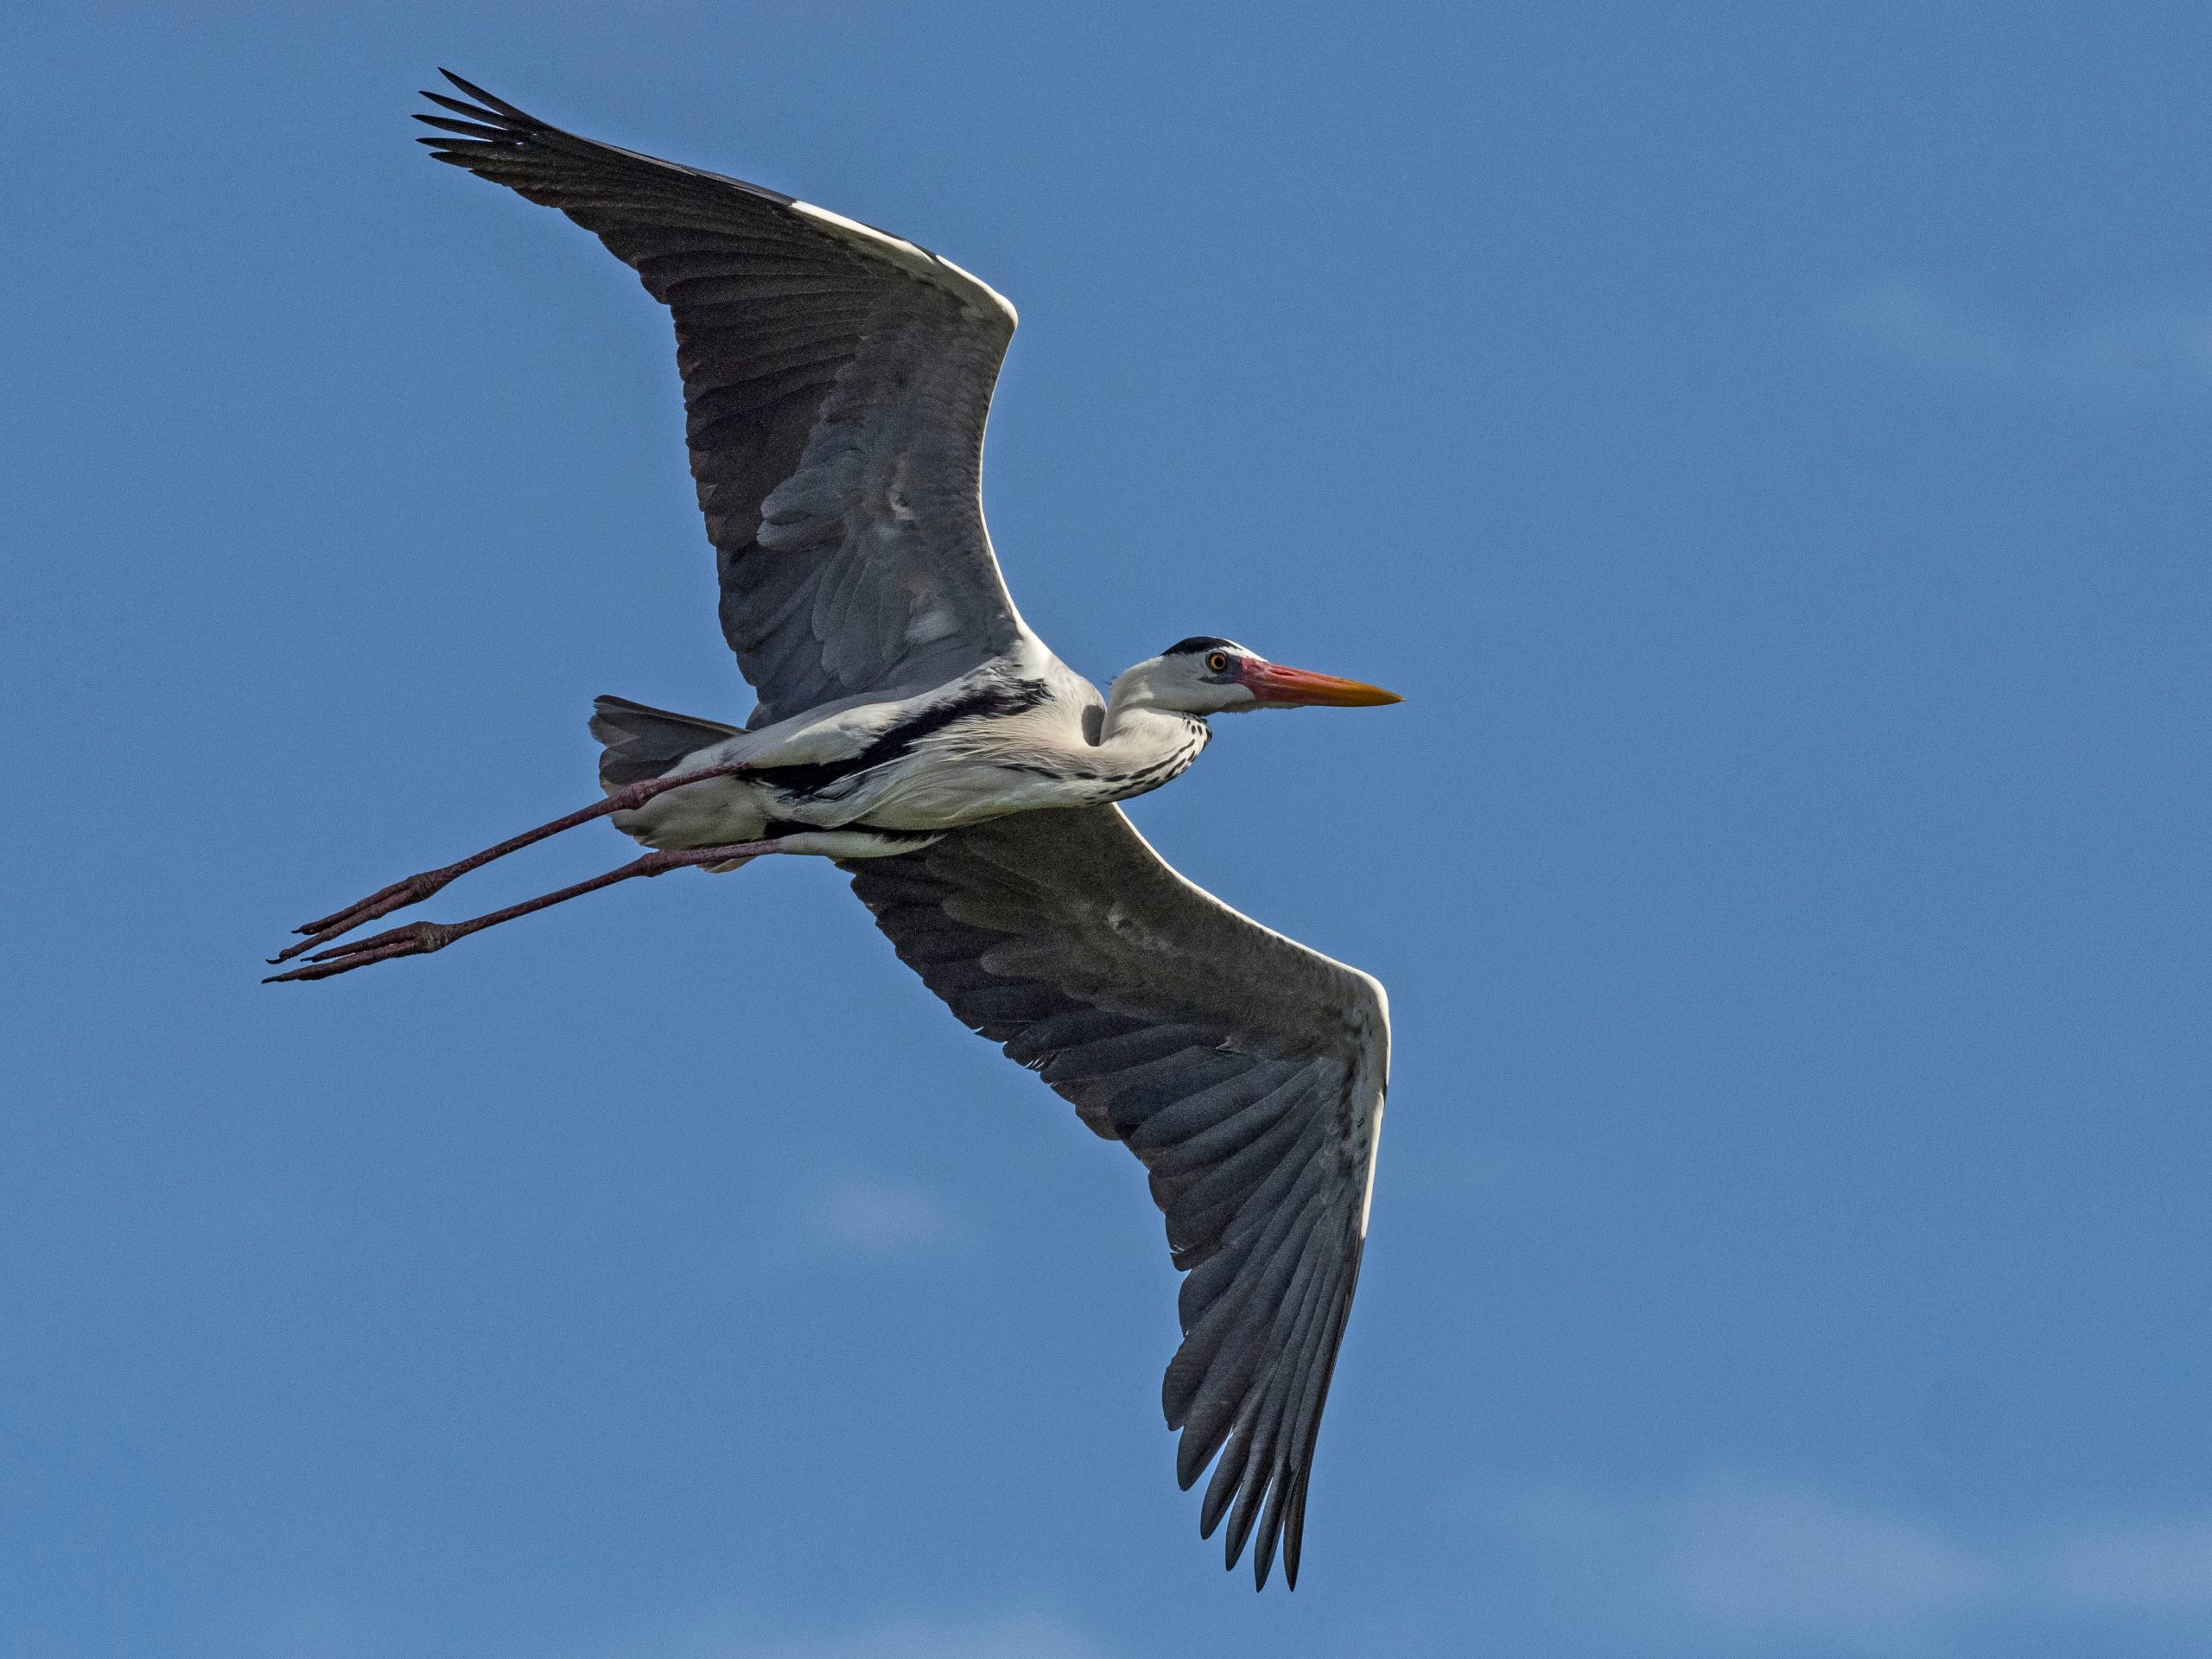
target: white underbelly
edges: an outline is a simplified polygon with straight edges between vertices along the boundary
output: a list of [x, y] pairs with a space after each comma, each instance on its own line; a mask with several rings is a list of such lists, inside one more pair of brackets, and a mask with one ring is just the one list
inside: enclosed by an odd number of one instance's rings
[[905, 830], [948, 830], [1022, 810], [1086, 804], [1099, 798], [1096, 787], [1074, 778], [1046, 776], [969, 756], [916, 756], [862, 780], [847, 807], [852, 814], [841, 821]]
[[926, 766], [895, 766], [855, 779], [847, 791], [809, 798], [776, 789], [772, 771], [760, 780], [721, 778], [671, 791], [634, 811], [613, 815], [614, 827], [649, 847], [671, 849], [742, 843], [798, 823], [829, 830], [873, 826], [904, 831], [942, 830], [1038, 806], [1077, 804], [1052, 781], [984, 764], [944, 763]]
[[658, 796], [636, 810], [612, 815], [614, 827], [644, 844], [657, 849], [683, 849], [741, 843], [760, 838], [768, 820], [763, 791], [747, 780], [737, 778], [719, 778], [669, 791]]

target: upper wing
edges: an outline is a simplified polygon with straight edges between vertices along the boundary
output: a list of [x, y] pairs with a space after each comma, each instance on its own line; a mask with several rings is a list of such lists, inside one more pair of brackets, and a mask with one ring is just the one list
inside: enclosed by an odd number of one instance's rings
[[844, 696], [926, 690], [1008, 650], [1024, 630], [993, 558], [980, 504], [981, 449], [990, 395], [1016, 320], [1011, 306], [978, 279], [915, 245], [762, 188], [576, 137], [448, 75], [475, 103], [423, 94], [467, 119], [417, 116], [448, 135], [423, 140], [443, 159], [561, 211], [597, 235], [674, 315], [692, 471], [719, 563], [723, 632], [760, 699], [756, 728]]
[[1165, 1376], [1162, 1398], [1170, 1427], [1181, 1429], [1177, 1475], [1186, 1489], [1219, 1451], [1202, 1510], [1205, 1536], [1232, 1503], [1225, 1557], [1233, 1567], [1255, 1523], [1255, 1580], [1263, 1585], [1280, 1533], [1287, 1580], [1294, 1586], [1312, 1451], [1359, 1266], [1388, 1069], [1388, 1007], [1376, 981], [1253, 923], [1174, 873], [1113, 806], [1020, 812], [957, 831], [928, 850], [843, 865], [899, 954], [960, 1019], [1040, 1074], [1103, 1136], [1123, 1140], [1147, 1166], [1177, 1268], [1188, 1271], [1178, 1305], [1184, 1338]]

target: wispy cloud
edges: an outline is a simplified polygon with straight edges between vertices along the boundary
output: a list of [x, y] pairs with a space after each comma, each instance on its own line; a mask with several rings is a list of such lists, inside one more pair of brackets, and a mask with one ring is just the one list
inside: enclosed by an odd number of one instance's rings
[[1922, 378], [2104, 398], [2212, 391], [2212, 303], [2191, 306], [2152, 305], [2096, 311], [2038, 325], [1978, 308], [1912, 280], [1893, 279], [1864, 286], [1844, 296], [1834, 308], [1832, 321], [1841, 336], [1878, 359]]
[[2182, 1616], [2212, 1620], [2212, 1522], [2178, 1526], [2086, 1531], [2061, 1540], [2050, 1553], [2047, 1567], [2051, 1589], [2066, 1602], [2087, 1609], [2154, 1616]]
[[1744, 1479], [1713, 1479], [1672, 1495], [1629, 1497], [1560, 1489], [1533, 1495], [1511, 1510], [1506, 1524], [1532, 1555], [1538, 1579], [1563, 1620], [1637, 1634], [1645, 1652], [1847, 1654], [1874, 1659], [1932, 1659], [1954, 1650], [1975, 1628], [2063, 1619], [2069, 1628], [2196, 1622], [2212, 1640], [2212, 1522], [2115, 1527], [2081, 1523], [1978, 1539], [1960, 1536], [1923, 1519], [1798, 1488]]
[[936, 1193], [911, 1183], [871, 1177], [845, 1176], [829, 1182], [815, 1195], [805, 1216], [810, 1230], [817, 1240], [842, 1250], [867, 1255], [904, 1254], [942, 1245], [954, 1239], [957, 1230], [954, 1212]]
[[1109, 1649], [1078, 1628], [1048, 1612], [1008, 1611], [950, 1620], [904, 1617], [830, 1632], [778, 1631], [740, 1615], [709, 1617], [604, 1649], [594, 1659], [1114, 1659]]
[[[741, 1602], [642, 1620], [628, 1627], [542, 1646], [499, 1647], [499, 1653], [533, 1653], [543, 1659], [1123, 1659], [1102, 1640], [1049, 1610], [1020, 1604], [952, 1614], [899, 1613], [801, 1619], [769, 1617]], [[253, 1607], [221, 1649], [250, 1659], [373, 1659], [452, 1651], [421, 1630], [404, 1631], [372, 1611], [320, 1597]]]
[[1853, 1510], [1810, 1494], [1720, 1486], [1690, 1494], [1665, 1517], [1666, 1541], [1660, 1564], [1662, 1582], [1681, 1607], [1696, 1618], [1744, 1632], [1783, 1630], [1845, 1633], [1878, 1649], [1896, 1645], [1899, 1637], [1952, 1620], [2001, 1590], [2005, 1573], [1995, 1563], [1902, 1517]]

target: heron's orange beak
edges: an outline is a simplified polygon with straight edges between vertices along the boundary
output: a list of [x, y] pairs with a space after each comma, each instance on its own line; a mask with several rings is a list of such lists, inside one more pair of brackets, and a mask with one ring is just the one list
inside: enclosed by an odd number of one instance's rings
[[1375, 686], [1344, 678], [1270, 664], [1255, 664], [1245, 668], [1241, 678], [1261, 705], [1273, 707], [1329, 706], [1377, 706], [1402, 702], [1401, 696]]

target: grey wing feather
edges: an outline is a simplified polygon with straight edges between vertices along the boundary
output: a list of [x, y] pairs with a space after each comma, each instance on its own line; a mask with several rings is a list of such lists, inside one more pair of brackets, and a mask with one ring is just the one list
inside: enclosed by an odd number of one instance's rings
[[1388, 1066], [1388, 1007], [1374, 980], [1259, 926], [1187, 882], [1160, 859], [1116, 807], [1023, 812], [962, 830], [924, 852], [847, 864], [855, 890], [900, 954], [958, 1017], [1040, 1074], [1100, 1135], [1123, 1141], [1146, 1165], [1183, 1283], [1178, 1305], [1183, 1339], [1162, 1382], [1167, 1423], [1180, 1431], [1177, 1476], [1186, 1489], [1215, 1462], [1200, 1516], [1206, 1536], [1228, 1516], [1224, 1554], [1232, 1567], [1251, 1537], [1255, 1581], [1263, 1585], [1280, 1539], [1287, 1580], [1296, 1583], [1306, 1495], [1322, 1408], [1357, 1279]]
[[980, 281], [918, 246], [762, 188], [575, 137], [448, 74], [473, 102], [424, 93], [465, 120], [424, 115], [435, 156], [562, 212], [598, 236], [673, 313], [692, 470], [721, 575], [722, 630], [760, 699], [755, 727], [849, 696], [927, 690], [1009, 650], [1024, 631], [991, 551], [980, 502], [981, 448], [993, 387], [1016, 321], [1010, 305]]

